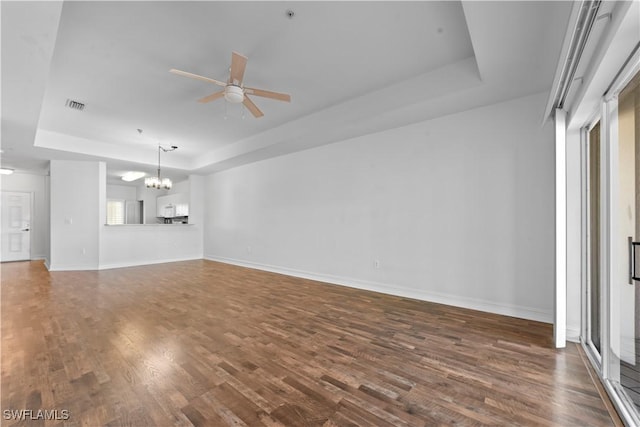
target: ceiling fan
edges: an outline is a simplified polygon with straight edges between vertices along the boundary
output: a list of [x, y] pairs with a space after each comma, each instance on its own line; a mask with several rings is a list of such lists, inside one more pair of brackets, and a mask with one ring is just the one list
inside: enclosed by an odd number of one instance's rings
[[207, 103], [220, 98], [223, 98], [229, 102], [237, 104], [241, 103], [257, 118], [262, 117], [264, 114], [253, 102], [247, 95], [253, 95], [287, 102], [291, 102], [291, 97], [287, 94], [252, 88], [243, 86], [243, 78], [248, 58], [236, 52], [232, 52], [232, 57], [229, 80], [225, 82], [175, 69], [170, 70], [171, 73], [212, 83], [225, 88], [223, 90], [204, 97], [198, 100], [198, 102]]

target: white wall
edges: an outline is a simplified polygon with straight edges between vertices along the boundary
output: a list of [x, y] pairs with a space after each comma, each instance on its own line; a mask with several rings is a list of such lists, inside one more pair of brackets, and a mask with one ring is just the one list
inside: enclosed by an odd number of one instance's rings
[[[197, 225], [136, 225], [106, 226], [106, 205], [107, 193], [121, 197], [130, 197], [136, 190], [119, 189], [106, 185], [106, 165], [102, 162], [51, 161], [51, 270], [94, 270], [202, 258], [203, 254], [203, 225]], [[195, 208], [202, 219], [203, 177], [194, 177], [194, 185], [187, 181], [182, 186], [183, 190], [190, 191], [196, 199]]]
[[173, 184], [172, 189], [167, 191], [167, 194], [169, 194], [184, 193], [189, 194], [190, 190], [190, 180], [188, 179]]
[[106, 195], [107, 199], [135, 200], [138, 200], [137, 195], [137, 188], [133, 186], [119, 185], [106, 185]]
[[197, 244], [200, 252], [200, 258], [204, 257], [204, 231], [206, 226], [205, 221], [205, 176], [190, 175], [189, 180], [189, 191], [190, 197], [189, 218], [188, 222], [194, 226], [198, 232], [197, 236], [198, 236]]
[[205, 206], [205, 177], [196, 175], [190, 175], [188, 182], [189, 186], [188, 190], [190, 207], [189, 208], [189, 223], [199, 225], [204, 231], [204, 226], [205, 216], [204, 212]]
[[53, 270], [76, 270], [97, 269], [99, 257], [99, 233], [100, 217], [104, 222], [104, 203], [100, 203], [100, 197], [105, 198], [105, 190], [100, 191], [104, 186], [105, 164], [101, 162], [73, 161], [52, 160], [50, 171], [51, 201], [50, 205], [51, 243], [51, 254], [49, 268]]
[[202, 258], [202, 228], [194, 225], [172, 225], [159, 224], [155, 225], [141, 225], [103, 226], [100, 243], [100, 269], [116, 268]]
[[31, 259], [49, 259], [49, 253], [49, 177], [41, 175], [17, 172], [11, 175], [5, 175], [0, 178], [0, 188], [4, 191], [8, 191], [27, 192], [32, 194], [32, 212], [31, 235]]
[[207, 178], [204, 247], [207, 258], [263, 268], [326, 281], [545, 321], [552, 322], [554, 273], [554, 160], [552, 124], [540, 128], [540, 114], [544, 109], [545, 93], [502, 103], [251, 164], [214, 174]]
[[[191, 197], [189, 225], [143, 225], [101, 226], [99, 269], [114, 268], [193, 259], [201, 259], [203, 255], [203, 228], [202, 219], [203, 215], [204, 181], [203, 177], [192, 175], [189, 179], [175, 184], [170, 193], [180, 192], [189, 193]], [[155, 223], [155, 198], [159, 195], [169, 194], [165, 191], [160, 191], [139, 186], [138, 197], [142, 194], [153, 202], [153, 209], [150, 214], [150, 206], [145, 207], [147, 218], [152, 216]], [[139, 192], [143, 189], [148, 191]]]

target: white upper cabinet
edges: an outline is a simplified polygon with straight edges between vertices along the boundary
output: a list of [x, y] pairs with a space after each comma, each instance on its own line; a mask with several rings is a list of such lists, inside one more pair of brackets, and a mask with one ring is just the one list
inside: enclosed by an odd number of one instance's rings
[[159, 196], [157, 199], [157, 217], [164, 217], [168, 218], [182, 216], [189, 216], [189, 193], [176, 193], [163, 196]]

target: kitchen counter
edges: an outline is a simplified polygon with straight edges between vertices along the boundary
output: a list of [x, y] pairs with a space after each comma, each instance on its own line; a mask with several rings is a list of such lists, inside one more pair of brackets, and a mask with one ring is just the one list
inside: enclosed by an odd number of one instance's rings
[[202, 227], [195, 224], [184, 224], [180, 223], [170, 224], [156, 224], [138, 224], [106, 225], [100, 228], [100, 257], [101, 268], [112, 268], [193, 259], [201, 259], [203, 255], [203, 232]]
[[161, 223], [155, 223], [153, 224], [104, 224], [105, 226], [112, 227], [125, 227], [156, 226], [191, 226], [195, 224], [190, 223], [186, 224], [182, 223], [173, 223], [169, 224]]

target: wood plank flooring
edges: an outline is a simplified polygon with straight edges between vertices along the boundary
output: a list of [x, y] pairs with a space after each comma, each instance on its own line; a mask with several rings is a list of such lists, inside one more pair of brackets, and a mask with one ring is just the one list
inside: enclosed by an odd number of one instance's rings
[[636, 364], [634, 365], [621, 360], [620, 366], [621, 380], [621, 384], [627, 394], [633, 401], [638, 411], [640, 412], [640, 339], [635, 339], [635, 346]]
[[[331, 285], [201, 260], [113, 270], [49, 273], [40, 262], [5, 263], [1, 267], [1, 406], [2, 426], [245, 426], [342, 426], [521, 425], [602, 426], [614, 425], [573, 343], [563, 350], [552, 349], [552, 330], [550, 325]], [[6, 410], [69, 410], [68, 420], [5, 420]]]

